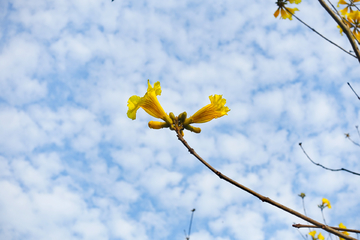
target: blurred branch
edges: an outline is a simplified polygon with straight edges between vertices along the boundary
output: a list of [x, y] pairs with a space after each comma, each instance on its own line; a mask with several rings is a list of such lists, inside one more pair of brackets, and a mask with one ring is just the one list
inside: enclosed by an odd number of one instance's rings
[[342, 20], [337, 17], [334, 11], [326, 4], [324, 0], [318, 0], [319, 2], [323, 7], [329, 14], [338, 24], [343, 31], [346, 35], [352, 47], [359, 62], [360, 64], [360, 53], [359, 49], [349, 28]]
[[[349, 232], [360, 233], [360, 230], [350, 229], [344, 228], [334, 227], [330, 227], [338, 231], [344, 231]], [[291, 225], [296, 228], [319, 228], [318, 226], [310, 225], [296, 224]]]
[[353, 88], [352, 87], [348, 81], [347, 83], [351, 89], [357, 97], [360, 101], [360, 98]]
[[334, 171], [345, 171], [353, 174], [356, 175], [360, 176], [360, 174], [346, 169], [345, 168], [335, 169], [328, 168], [320, 164], [313, 161], [306, 152], [302, 146], [302, 143], [299, 143], [299, 147], [300, 146], [304, 153], [310, 161], [314, 164], [323, 168], [327, 170]]
[[351, 237], [337, 231], [327, 226], [308, 217], [271, 199], [260, 194], [241, 184], [230, 178], [218, 171], [214, 168], [197, 154], [194, 149], [190, 147], [183, 137], [181, 133], [182, 129], [180, 129], [178, 122], [175, 122], [175, 130], [178, 138], [193, 156], [194, 156], [202, 163], [221, 179], [222, 179], [239, 188], [255, 196], [261, 200], [261, 201], [266, 202], [291, 214], [296, 216], [325, 230], [326, 231], [336, 235], [342, 238], [352, 240], [356, 240]]

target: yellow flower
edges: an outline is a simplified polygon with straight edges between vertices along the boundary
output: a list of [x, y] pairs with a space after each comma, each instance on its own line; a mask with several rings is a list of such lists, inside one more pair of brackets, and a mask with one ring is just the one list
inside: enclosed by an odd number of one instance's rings
[[331, 205], [329, 200], [325, 198], [322, 199], [322, 205], [325, 207], [329, 207], [327, 208], [331, 209]]
[[222, 98], [222, 95], [210, 95], [209, 98], [211, 103], [203, 107], [190, 117], [185, 120], [184, 125], [187, 125], [193, 123], [204, 123], [212, 120], [213, 119], [221, 117], [228, 114], [226, 113], [230, 111], [230, 109], [229, 108], [225, 106], [226, 102], [226, 99]]
[[360, 11], [354, 11], [350, 13], [349, 13], [347, 17], [348, 23], [348, 25], [350, 29], [353, 33], [355, 37], [359, 42], [360, 40]]
[[[130, 119], [135, 120], [137, 111], [140, 107], [144, 109], [148, 114], [156, 118], [162, 119], [166, 122], [161, 125], [163, 127], [169, 127], [172, 122], [168, 114], [166, 114], [159, 102], [157, 98], [158, 95], [161, 95], [161, 89], [160, 82], [156, 82], [153, 88], [148, 79], [148, 87], [147, 91], [143, 97], [140, 97], [135, 95], [129, 98], [128, 103], [128, 110], [127, 115]], [[149, 127], [154, 127], [152, 128], [159, 129], [155, 128], [160, 124], [150, 124], [149, 122]]]
[[[343, 228], [346, 229], [346, 226], [342, 223], [340, 223], [339, 226], [339, 228]], [[345, 231], [341, 232], [346, 235], [349, 235], [349, 233]], [[340, 238], [340, 240], [345, 240], [342, 238]]]
[[346, 7], [344, 9], [340, 10], [341, 14], [344, 16], [346, 16], [349, 12], [347, 11], [353, 12], [353, 9], [351, 8], [355, 7], [355, 2], [360, 2], [360, 0], [350, 0], [350, 3], [346, 2], [348, 1], [343, 0], [339, 0], [337, 7], [340, 7], [340, 5], [346, 5]]
[[314, 231], [309, 232], [309, 234], [312, 238], [312, 240], [318, 240], [316, 239], [320, 240], [324, 240], [325, 239], [323, 235], [320, 233], [319, 232], [318, 237], [315, 237], [316, 233], [315, 229]]
[[292, 16], [295, 12], [296, 11], [300, 11], [296, 8], [289, 8], [284, 6], [289, 2], [290, 3], [300, 4], [301, 0], [278, 0], [276, 3], [278, 7], [274, 14], [274, 17], [277, 18], [280, 13], [281, 17], [281, 19], [287, 19], [292, 20]]
[[[354, 35], [358, 42], [359, 40], [360, 42], [360, 11], [352, 11], [346, 15], [346, 18], [348, 20], [343, 22], [350, 28], [350, 29]], [[340, 34], [343, 35], [343, 31], [342, 28], [339, 27], [341, 26], [337, 26], [340, 30]]]
[[226, 99], [222, 98], [222, 95], [213, 95], [209, 96], [210, 101], [211, 103], [200, 109], [195, 114], [188, 118], [186, 112], [181, 113], [177, 118], [171, 111], [168, 116], [168, 114], [166, 114], [158, 101], [157, 96], [161, 94], [160, 82], [156, 82], [153, 88], [148, 79], [148, 87], [147, 91], [143, 97], [140, 97], [135, 95], [129, 98], [128, 103], [128, 110], [127, 115], [130, 119], [135, 120], [136, 118], [136, 113], [139, 108], [143, 108], [148, 114], [156, 118], [164, 120], [165, 122], [154, 121], [150, 121], [148, 124], [149, 127], [153, 129], [169, 128], [178, 132], [184, 135], [183, 130], [186, 129], [196, 133], [201, 133], [201, 128], [191, 126], [190, 124], [195, 123], [204, 123], [223, 116], [228, 114], [226, 113], [231, 110], [225, 106], [226, 102]]

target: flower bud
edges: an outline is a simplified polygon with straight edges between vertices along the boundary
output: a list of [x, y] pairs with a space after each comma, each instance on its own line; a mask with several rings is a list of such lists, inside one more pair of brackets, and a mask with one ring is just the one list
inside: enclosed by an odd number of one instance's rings
[[187, 114], [188, 113], [184, 112], [180, 114], [179, 116], [179, 120], [181, 123], [185, 123], [184, 122], [187, 116]]
[[169, 115], [172, 120], [175, 121], [176, 117], [175, 119], [175, 116], [173, 112], [170, 112]]
[[156, 129], [166, 128], [170, 126], [168, 123], [164, 122], [154, 121], [150, 121], [148, 124], [149, 128]]
[[185, 125], [184, 128], [188, 130], [196, 133], [200, 133], [201, 131], [201, 129], [197, 127], [194, 127], [190, 125]]

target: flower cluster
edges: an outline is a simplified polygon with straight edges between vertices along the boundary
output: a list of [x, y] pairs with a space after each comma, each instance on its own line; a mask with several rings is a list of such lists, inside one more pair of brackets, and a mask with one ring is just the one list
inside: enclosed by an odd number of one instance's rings
[[[340, 228], [346, 229], [346, 226], [342, 223], [340, 223], [339, 225], [339, 229]], [[342, 233], [349, 236], [350, 234], [348, 232], [344, 231]], [[340, 240], [344, 240], [344, 238], [340, 238]]]
[[287, 19], [292, 20], [292, 16], [295, 12], [296, 11], [300, 11], [296, 8], [290, 8], [285, 6], [289, 3], [294, 4], [292, 3], [298, 4], [302, 1], [300, 0], [278, 0], [276, 3], [278, 7], [274, 14], [274, 15], [276, 19], [279, 15], [280, 13], [280, 18], [283, 19]]
[[136, 118], [136, 113], [139, 108], [143, 108], [148, 114], [156, 118], [163, 120], [165, 122], [154, 121], [150, 121], [148, 124], [149, 127], [153, 129], [169, 128], [172, 130], [179, 130], [183, 135], [183, 129], [186, 129], [196, 133], [201, 133], [201, 128], [191, 126], [190, 124], [195, 123], [204, 123], [223, 116], [227, 114], [230, 110], [229, 108], [225, 106], [226, 102], [226, 99], [222, 98], [222, 95], [213, 95], [209, 96], [210, 103], [199, 110], [194, 114], [188, 118], [186, 112], [181, 113], [177, 118], [173, 113], [167, 114], [162, 107], [158, 101], [157, 96], [161, 95], [161, 91], [160, 82], [156, 82], [153, 88], [148, 79], [148, 87], [147, 91], [143, 97], [137, 96], [135, 95], [129, 98], [128, 103], [128, 110], [127, 115], [130, 119], [135, 120]]
[[[343, 18], [344, 22], [349, 28], [352, 32], [355, 38], [359, 43], [360, 41], [360, 13], [359, 8], [355, 5], [356, 1], [360, 3], [360, 0], [339, 0], [337, 7], [341, 8], [340, 7], [340, 5], [345, 5], [345, 7], [344, 8], [340, 10], [340, 12]], [[343, 31], [338, 25], [338, 28], [340, 28], [340, 32], [342, 35]]]

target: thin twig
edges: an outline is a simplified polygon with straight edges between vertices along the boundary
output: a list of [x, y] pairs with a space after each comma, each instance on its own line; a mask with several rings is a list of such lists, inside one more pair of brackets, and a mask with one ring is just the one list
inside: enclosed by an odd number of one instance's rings
[[359, 136], [360, 139], [360, 133], [358, 127], [359, 126], [355, 126], [357, 130], [357, 132]]
[[357, 97], [360, 101], [360, 97], [359, 96], [352, 87], [348, 81], [347, 83], [351, 89]]
[[348, 134], [345, 134], [346, 138], [347, 138], [355, 145], [360, 147], [360, 144], [354, 141], [350, 138], [350, 134], [346, 133]]
[[[304, 199], [302, 196], [302, 203], [305, 216], [307, 216], [306, 211]], [[309, 227], [309, 231], [310, 233], [310, 229]]]
[[304, 22], [294, 14], [289, 11], [289, 10], [285, 8], [287, 11], [299, 21], [313, 31], [321, 37], [332, 44], [339, 48], [346, 53], [354, 57], [355, 58], [357, 58], [356, 55], [351, 54], [351, 53], [335, 43], [330, 40], [318, 32], [314, 29]]
[[[306, 240], [306, 238], [301, 232], [299, 229], [297, 229], [299, 233], [303, 238], [305, 240]], [[293, 225], [295, 225], [294, 223]]]
[[345, 171], [353, 174], [356, 175], [360, 176], [360, 174], [356, 172], [351, 171], [344, 168], [336, 169], [334, 169], [328, 168], [320, 164], [313, 161], [306, 152], [302, 146], [302, 143], [299, 143], [299, 145], [303, 151], [304, 153], [310, 161], [314, 164], [323, 168], [327, 170], [334, 171]]
[[[350, 229], [344, 228], [334, 227], [330, 227], [332, 228], [339, 231], [344, 231], [349, 232], [360, 233], [360, 230]], [[319, 228], [318, 226], [310, 225], [296, 224], [291, 225], [296, 228]]]
[[252, 190], [239, 183], [223, 174], [214, 168], [197, 154], [194, 149], [190, 147], [183, 137], [181, 133], [180, 134], [181, 129], [179, 129], [177, 122], [175, 125], [175, 130], [178, 138], [193, 156], [194, 156], [202, 163], [221, 179], [222, 179], [239, 188], [257, 197], [262, 201], [268, 203], [289, 213], [294, 215], [323, 229], [328, 232], [332, 233], [342, 238], [352, 240], [356, 240], [351, 237], [337, 231], [328, 226], [314, 220], [279, 203]]
[[[326, 226], [327, 224], [324, 216], [323, 209], [325, 208], [321, 208], [321, 211], [324, 223], [325, 223]], [[330, 233], [329, 232], [329, 236], [331, 240], [332, 240], [332, 237]]]

